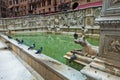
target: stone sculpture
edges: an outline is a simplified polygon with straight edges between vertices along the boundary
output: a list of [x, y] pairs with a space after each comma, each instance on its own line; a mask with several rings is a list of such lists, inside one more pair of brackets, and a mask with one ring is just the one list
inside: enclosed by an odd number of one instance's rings
[[84, 35], [80, 38], [76, 39], [74, 39], [74, 41], [75, 43], [80, 44], [83, 48], [82, 47], [82, 52], [84, 55], [85, 56], [91, 56], [89, 57], [96, 56], [98, 53], [98, 46], [95, 46], [89, 43], [86, 39]]

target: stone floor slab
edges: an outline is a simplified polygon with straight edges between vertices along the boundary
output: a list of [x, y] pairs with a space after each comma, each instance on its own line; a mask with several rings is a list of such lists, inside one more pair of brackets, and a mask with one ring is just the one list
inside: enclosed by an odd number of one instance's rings
[[0, 80], [37, 80], [25, 67], [12, 53], [11, 51], [7, 50], [0, 50]]

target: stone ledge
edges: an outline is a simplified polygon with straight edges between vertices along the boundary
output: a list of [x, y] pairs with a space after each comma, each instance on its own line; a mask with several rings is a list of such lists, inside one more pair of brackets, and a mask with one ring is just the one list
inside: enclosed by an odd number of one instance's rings
[[[91, 62], [93, 61], [93, 59], [79, 54], [75, 54], [77, 58], [73, 61], [75, 62], [86, 66], [87, 65]], [[64, 55], [65, 58], [69, 60], [71, 55], [73, 54], [71, 52], [67, 52], [66, 55]]]
[[37, 51], [35, 50], [29, 50], [29, 51], [27, 50], [28, 46], [24, 45], [19, 45], [16, 41], [12, 39], [8, 39], [8, 37], [4, 35], [1, 35], [2, 38], [4, 38], [4, 41], [9, 41], [13, 51], [22, 59], [28, 64], [42, 76], [45, 80], [50, 80], [48, 79], [55, 80], [84, 80], [87, 78], [83, 75], [78, 71], [77, 71], [74, 69], [70, 67], [55, 60], [43, 54], [33, 54]]
[[82, 73], [88, 76], [89, 78], [90, 76], [92, 80], [120, 80], [120, 77], [113, 75], [109, 73], [104, 72], [100, 70], [90, 67], [90, 65], [89, 65], [85, 67], [81, 70], [81, 74]]

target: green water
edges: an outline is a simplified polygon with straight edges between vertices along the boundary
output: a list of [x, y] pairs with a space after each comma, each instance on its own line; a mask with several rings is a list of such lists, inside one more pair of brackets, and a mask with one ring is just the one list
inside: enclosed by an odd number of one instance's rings
[[[73, 36], [72, 35], [68, 35], [58, 34], [57, 35], [55, 34], [39, 33], [31, 33], [31, 34], [26, 33], [24, 34], [17, 34], [11, 35], [15, 38], [14, 39], [16, 38], [25, 40], [24, 41], [24, 45], [25, 44], [29, 46], [34, 43], [35, 43], [36, 47], [35, 48], [36, 50], [40, 48], [39, 47], [43, 46], [41, 47], [43, 47], [43, 51], [42, 53], [51, 57], [65, 64], [66, 64], [66, 60], [63, 56], [67, 53], [66, 52], [70, 51], [74, 49], [81, 49], [81, 46], [77, 44], [75, 44], [73, 40]], [[98, 45], [99, 41], [98, 39], [88, 38], [88, 41], [95, 45]], [[76, 64], [76, 65], [73, 63], [69, 64], [67, 64], [73, 67], [78, 70], [80, 70], [80, 65]]]

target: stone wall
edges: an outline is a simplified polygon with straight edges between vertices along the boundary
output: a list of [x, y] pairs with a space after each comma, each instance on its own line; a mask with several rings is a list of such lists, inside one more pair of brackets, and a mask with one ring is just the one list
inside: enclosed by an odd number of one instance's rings
[[96, 8], [90, 8], [82, 10], [72, 11], [58, 13], [46, 15], [31, 15], [22, 17], [12, 18], [4, 18], [0, 19], [0, 29], [3, 30], [10, 30], [14, 31], [25, 30], [39, 30], [56, 31], [61, 31], [65, 29], [68, 31], [69, 28], [69, 30], [73, 29], [76, 29], [80, 30], [80, 28], [85, 26], [86, 28], [93, 29], [99, 29], [99, 26], [95, 24], [95, 18], [99, 16], [101, 9], [100, 7]]

